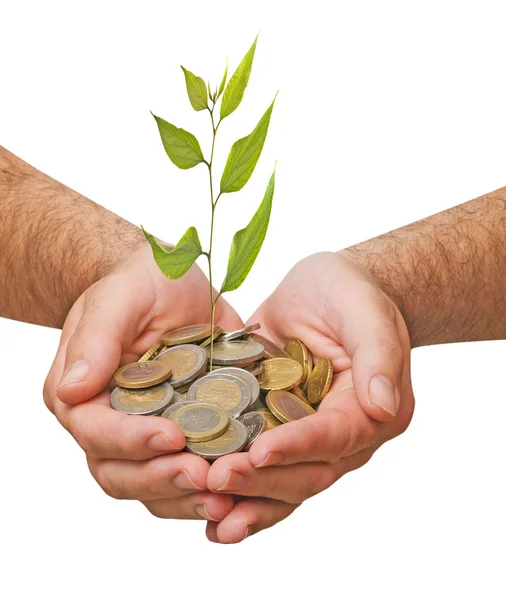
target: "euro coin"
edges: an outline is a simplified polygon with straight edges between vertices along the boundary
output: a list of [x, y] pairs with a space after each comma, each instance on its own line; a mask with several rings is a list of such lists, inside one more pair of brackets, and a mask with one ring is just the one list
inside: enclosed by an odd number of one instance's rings
[[146, 353], [139, 358], [138, 362], [142, 363], [151, 360], [162, 347], [162, 345], [158, 342], [157, 342], [151, 346], [146, 352]]
[[211, 332], [211, 324], [196, 324], [179, 328], [168, 332], [163, 335], [160, 340], [161, 344], [168, 346], [171, 346], [190, 343], [200, 341], [210, 336]]
[[172, 402], [174, 395], [173, 389], [168, 383], [163, 384], [143, 389], [126, 389], [119, 387], [114, 388], [111, 393], [110, 400], [111, 405], [114, 409], [128, 414], [147, 415], [158, 415], [166, 409]]
[[313, 363], [312, 356], [305, 344], [301, 341], [299, 339], [293, 338], [286, 343], [284, 350], [287, 354], [303, 366], [303, 378], [300, 385], [305, 389], [308, 379], [313, 367]]
[[223, 333], [221, 336], [220, 341], [228, 341], [244, 337], [254, 331], [260, 329], [260, 324], [256, 323], [245, 327], [239, 330], [232, 332]]
[[250, 388], [251, 396], [250, 406], [258, 400], [260, 393], [260, 387], [257, 380], [255, 376], [246, 370], [241, 368], [235, 367], [221, 367], [213, 371], [213, 374], [227, 374], [235, 376], [242, 380], [246, 385]]
[[229, 417], [227, 413], [219, 407], [214, 405], [195, 402], [196, 403], [185, 404], [181, 403], [176, 406], [180, 407], [171, 414], [170, 420], [180, 427], [185, 435], [187, 442], [203, 442], [211, 440], [220, 436], [227, 430], [229, 423]]
[[283, 423], [287, 423], [310, 415], [315, 413], [314, 409], [291, 393], [285, 390], [272, 390], [267, 396], [266, 402], [268, 407], [275, 417]]
[[273, 415], [268, 408], [261, 408], [256, 411], [260, 413], [264, 416], [266, 423], [266, 431], [270, 430], [282, 424], [283, 423]]
[[244, 449], [246, 452], [258, 437], [265, 431], [267, 426], [264, 414], [257, 412], [250, 412], [236, 418], [236, 419], [246, 427], [248, 438], [247, 443]]
[[184, 388], [205, 372], [207, 357], [204, 349], [192, 344], [185, 344], [171, 347], [159, 353], [154, 359], [153, 364], [162, 363], [168, 365], [172, 373], [169, 383], [176, 389]]
[[243, 413], [249, 406], [251, 402], [251, 390], [245, 382], [234, 375], [220, 374], [214, 372], [199, 379], [192, 384], [188, 391], [188, 400], [193, 401], [202, 402], [218, 406], [227, 412], [230, 417], [236, 417]]
[[299, 386], [296, 386], [290, 390], [292, 393], [307, 404], [310, 405], [309, 401], [307, 397], [303, 391]]
[[[255, 342], [244, 340], [234, 340], [226, 342], [218, 342], [214, 344], [213, 353], [213, 364], [224, 366], [243, 366], [251, 364], [260, 358], [264, 352], [263, 346]], [[210, 357], [210, 348], [206, 348], [207, 356]]]
[[248, 336], [248, 340], [256, 342], [260, 344], [264, 347], [264, 356], [267, 358], [278, 358], [289, 357], [289, 355], [280, 348], [273, 342], [265, 337], [255, 333], [253, 333]]
[[318, 361], [309, 377], [307, 387], [307, 393], [310, 404], [316, 404], [322, 400], [328, 392], [331, 386], [333, 378], [333, 365], [329, 358], [323, 358]]
[[[175, 400], [162, 412], [160, 416], [170, 420], [172, 415], [184, 405], [196, 404], [193, 402], [188, 402], [183, 396], [183, 400]], [[175, 395], [178, 392], [174, 392]]]
[[275, 358], [266, 360], [262, 364], [262, 370], [258, 377], [258, 381], [261, 389], [266, 390], [274, 390], [289, 389], [301, 383], [303, 375], [303, 366], [292, 358]]
[[186, 447], [189, 452], [196, 454], [208, 460], [214, 460], [222, 456], [241, 451], [247, 443], [248, 439], [247, 431], [245, 426], [234, 419], [230, 419], [228, 427], [224, 433], [220, 436], [208, 441], [198, 443], [189, 441], [186, 443]]
[[222, 328], [218, 326], [216, 326], [215, 325], [212, 336], [211, 333], [208, 338], [203, 341], [200, 345], [200, 347], [204, 348], [208, 347], [211, 343], [211, 339], [213, 341], [217, 339], [223, 332]]
[[131, 389], [137, 389], [144, 388], [156, 385], [166, 380], [171, 375], [171, 366], [165, 363], [146, 362], [142, 363], [130, 363], [119, 368], [114, 375], [114, 381], [118, 386]]
[[252, 364], [245, 367], [243, 368], [255, 377], [259, 375], [262, 369], [262, 363], [260, 362], [256, 362]]

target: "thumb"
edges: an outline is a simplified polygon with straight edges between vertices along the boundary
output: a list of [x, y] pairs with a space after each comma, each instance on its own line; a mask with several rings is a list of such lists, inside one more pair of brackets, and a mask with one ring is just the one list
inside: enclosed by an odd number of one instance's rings
[[135, 328], [142, 318], [142, 307], [138, 304], [137, 296], [119, 277], [115, 278], [111, 277], [103, 281], [86, 296], [81, 317], [74, 332], [59, 351], [65, 353], [65, 363], [62, 377], [57, 388], [57, 395], [60, 400], [68, 404], [75, 404], [88, 400], [106, 388], [119, 364], [123, 345], [129, 343], [135, 336]]

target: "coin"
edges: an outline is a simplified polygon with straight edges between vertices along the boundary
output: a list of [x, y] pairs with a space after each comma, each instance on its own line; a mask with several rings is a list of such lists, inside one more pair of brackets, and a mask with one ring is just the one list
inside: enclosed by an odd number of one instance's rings
[[114, 375], [114, 381], [118, 386], [126, 388], [135, 389], [144, 388], [156, 385], [166, 380], [171, 375], [171, 366], [165, 363], [146, 362], [142, 363], [130, 363], [119, 368]]
[[267, 396], [266, 402], [268, 407], [275, 417], [282, 422], [285, 423], [296, 420], [315, 413], [314, 409], [291, 393], [285, 390], [271, 390]]
[[287, 354], [303, 366], [303, 378], [300, 385], [305, 389], [308, 379], [313, 367], [313, 363], [312, 356], [307, 347], [300, 339], [293, 338], [286, 343], [284, 350]]
[[158, 415], [169, 406], [173, 399], [174, 393], [173, 388], [167, 383], [145, 389], [126, 389], [119, 387], [114, 388], [111, 393], [110, 400], [111, 405], [114, 409], [128, 414], [147, 415]]
[[178, 391], [174, 391], [174, 395], [173, 400], [171, 404], [174, 405], [174, 404], [187, 401], [186, 397], [181, 393]]
[[290, 389], [301, 382], [303, 375], [303, 367], [296, 361], [291, 358], [274, 358], [266, 360], [262, 363], [262, 370], [258, 378], [259, 386], [264, 390], [269, 390]]
[[247, 451], [264, 430], [265, 431], [267, 426], [266, 422], [265, 415], [259, 412], [250, 412], [236, 418], [237, 420], [245, 426], [247, 430], [248, 438], [247, 443], [243, 450]]
[[205, 371], [207, 360], [205, 350], [193, 344], [185, 344], [169, 348], [164, 351], [159, 353], [154, 359], [153, 364], [162, 363], [169, 365], [172, 375], [169, 382], [176, 389], [183, 388], [188, 385], [198, 377]]
[[[235, 340], [226, 342], [218, 342], [214, 344], [213, 353], [213, 364], [225, 366], [243, 366], [248, 365], [259, 359], [264, 354], [264, 349], [262, 345], [248, 340]], [[210, 357], [210, 348], [206, 348], [207, 356]]]
[[270, 411], [268, 408], [261, 408], [256, 411], [260, 413], [264, 416], [266, 423], [266, 431], [270, 430], [282, 424], [282, 422], [277, 419]]
[[205, 348], [210, 345], [211, 341], [212, 338], [213, 342], [215, 340], [223, 333], [223, 329], [215, 324], [212, 337], [211, 335], [200, 344], [200, 347]]
[[[172, 415], [180, 408], [184, 405], [196, 404], [196, 402], [188, 402], [183, 396], [183, 400], [181, 402], [180, 400], [174, 401], [162, 412], [160, 416], [170, 420]], [[178, 394], [175, 391], [174, 394]]]
[[280, 348], [273, 342], [265, 337], [255, 333], [253, 333], [248, 336], [248, 340], [256, 342], [260, 344], [264, 347], [264, 356], [268, 358], [278, 358], [289, 357], [287, 353]]
[[161, 337], [160, 342], [167, 346], [172, 346], [182, 344], [186, 344], [202, 340], [205, 338], [210, 336], [211, 332], [211, 324], [195, 324], [173, 330], [166, 333]]
[[163, 346], [159, 343], [157, 342], [151, 346], [138, 360], [139, 363], [141, 363], [149, 361], [162, 347]]
[[333, 377], [333, 365], [329, 358], [323, 358], [318, 361], [309, 377], [307, 387], [308, 397], [310, 404], [315, 404], [321, 401], [328, 392], [332, 383]]
[[239, 330], [232, 332], [223, 333], [221, 337], [220, 341], [228, 341], [243, 337], [254, 331], [258, 330], [260, 327], [260, 323], [256, 323], [245, 327]]
[[261, 362], [256, 362], [252, 364], [244, 367], [242, 368], [250, 373], [255, 377], [259, 375], [262, 369], [262, 365]]
[[295, 387], [291, 389], [291, 392], [304, 402], [309, 405], [309, 401], [307, 397], [299, 386], [295, 386]]
[[227, 430], [229, 423], [229, 417], [227, 413], [218, 406], [209, 404], [195, 402], [188, 405], [181, 403], [176, 406], [180, 407], [171, 414], [170, 420], [180, 427], [185, 435], [187, 441], [196, 442], [204, 442], [218, 437]]
[[220, 436], [209, 441], [197, 443], [191, 442], [187, 442], [186, 446], [187, 450], [209, 460], [214, 460], [225, 455], [241, 451], [247, 443], [248, 439], [247, 431], [245, 426], [234, 419], [230, 419], [228, 429]]
[[199, 379], [193, 383], [188, 391], [188, 400], [202, 402], [218, 406], [227, 412], [230, 417], [237, 417], [248, 408], [251, 402], [251, 392], [249, 387], [244, 381], [233, 375], [225, 374], [218, 374], [214, 372]]
[[250, 388], [251, 396], [250, 407], [257, 400], [260, 394], [260, 387], [256, 378], [254, 375], [244, 369], [236, 367], [222, 367], [215, 370], [213, 370], [213, 374], [216, 373], [233, 375], [237, 377], [243, 381]]

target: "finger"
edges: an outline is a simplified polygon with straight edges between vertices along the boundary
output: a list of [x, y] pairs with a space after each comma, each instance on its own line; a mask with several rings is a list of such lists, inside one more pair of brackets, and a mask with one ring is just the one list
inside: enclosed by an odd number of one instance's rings
[[244, 323], [238, 314], [224, 298], [220, 297], [216, 305], [215, 312], [215, 322], [226, 331], [233, 331], [238, 330], [244, 327]]
[[209, 465], [204, 459], [185, 453], [179, 453], [172, 456], [163, 456], [144, 461], [114, 460], [105, 460], [89, 459], [88, 463], [91, 473], [103, 490], [110, 496], [117, 499], [134, 499], [142, 501], [149, 501], [159, 499], [171, 499], [197, 492], [207, 491], [206, 481]]
[[57, 395], [61, 401], [71, 404], [75, 404], [91, 398], [106, 387], [119, 364], [123, 345], [127, 346], [146, 325], [150, 315], [146, 313], [146, 298], [150, 292], [150, 285], [139, 281], [132, 282], [121, 276], [112, 276], [105, 279], [85, 298], [82, 316], [75, 330], [65, 346], [60, 349], [66, 354], [63, 375], [57, 389]]
[[145, 460], [163, 454], [177, 452], [183, 449], [185, 444], [185, 437], [182, 431], [170, 420], [159, 417], [130, 415], [116, 411], [109, 406], [108, 392], [104, 392], [92, 400], [73, 407], [58, 402], [55, 406], [55, 413], [59, 421], [73, 436], [88, 456], [105, 459], [118, 459]]
[[205, 519], [209, 521], [219, 521], [225, 518], [233, 508], [234, 504], [231, 496], [220, 496], [209, 493], [196, 493], [176, 499], [147, 501], [143, 503], [147, 509], [156, 517], [167, 519]]
[[298, 505], [289, 504], [279, 501], [259, 498], [244, 500], [236, 504], [227, 516], [218, 523], [208, 522], [206, 532], [208, 539], [213, 542], [227, 544], [240, 542], [252, 535], [277, 523], [292, 514]]

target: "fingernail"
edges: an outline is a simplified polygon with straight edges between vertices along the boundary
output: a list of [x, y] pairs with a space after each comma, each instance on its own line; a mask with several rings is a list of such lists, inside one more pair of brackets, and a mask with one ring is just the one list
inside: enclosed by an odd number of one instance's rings
[[89, 372], [89, 364], [87, 360], [79, 360], [72, 365], [64, 374], [58, 386], [58, 388], [84, 380], [87, 376]]
[[243, 490], [246, 486], [248, 482], [248, 478], [242, 474], [235, 471], [231, 471], [224, 483], [221, 487], [217, 488], [217, 491], [237, 492]]
[[200, 504], [195, 507], [195, 510], [198, 515], [202, 518], [206, 520], [215, 521], [217, 521], [217, 519], [213, 519], [209, 514], [207, 510], [207, 508], [205, 504]]
[[253, 465], [257, 468], [276, 465], [284, 461], [285, 459], [285, 455], [281, 453], [277, 452], [270, 452], [263, 461], [256, 465]]
[[[182, 470], [173, 480], [174, 486], [183, 491], [193, 491], [195, 490], [202, 491], [205, 489], [196, 485], [186, 470]], [[204, 507], [205, 509], [205, 505], [198, 505]], [[210, 518], [202, 515], [205, 518]]]
[[377, 375], [372, 378], [369, 386], [370, 402], [375, 405], [381, 408], [393, 416], [397, 415], [396, 414], [395, 392], [394, 387], [390, 381], [384, 376]]
[[148, 441], [148, 447], [152, 450], [156, 452], [178, 451], [182, 448], [177, 447], [163, 432], [159, 432], [152, 436]]

